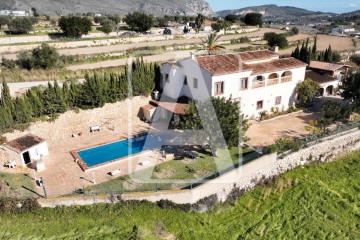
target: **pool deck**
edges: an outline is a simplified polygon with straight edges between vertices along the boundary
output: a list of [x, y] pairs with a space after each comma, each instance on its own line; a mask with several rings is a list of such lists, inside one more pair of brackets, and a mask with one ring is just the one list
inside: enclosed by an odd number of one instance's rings
[[[46, 170], [35, 173], [37, 178], [42, 177], [44, 181], [44, 186], [49, 197], [56, 197], [71, 193], [75, 190], [86, 186], [90, 186], [94, 184], [94, 177], [96, 183], [101, 183], [115, 178], [107, 173], [121, 168], [121, 173], [115, 176], [118, 177], [124, 175], [146, 168], [150, 167], [163, 162], [160, 152], [149, 150], [138, 154], [91, 169], [85, 172], [81, 169], [74, 159], [70, 152], [76, 149], [83, 149], [106, 143], [112, 142], [131, 137], [149, 131], [149, 125], [145, 123], [141, 123], [133, 128], [130, 132], [127, 127], [119, 128], [115, 131], [105, 129], [100, 132], [92, 133], [88, 132], [76, 137], [70, 137], [64, 141], [60, 141], [56, 142], [48, 141], [50, 155], [44, 158]], [[150, 164], [141, 167], [138, 163], [145, 160], [150, 160]], [[37, 192], [43, 196], [43, 189], [37, 186]]]

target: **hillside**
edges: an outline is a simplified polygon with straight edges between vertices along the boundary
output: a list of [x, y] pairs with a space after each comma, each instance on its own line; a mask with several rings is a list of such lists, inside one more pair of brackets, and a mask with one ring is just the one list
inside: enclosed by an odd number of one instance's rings
[[163, 239], [360, 239], [360, 233], [359, 229], [360, 219], [359, 211], [360, 201], [359, 189], [360, 183], [360, 152], [356, 152], [348, 156], [331, 163], [321, 164], [315, 164], [296, 169], [285, 174], [263, 187], [259, 187], [252, 191], [244, 194], [236, 201], [218, 205], [212, 211], [205, 213], [186, 213], [180, 210], [170, 209], [161, 209], [155, 205], [144, 202], [138, 203], [122, 203], [110, 205], [100, 204], [91, 206], [73, 207], [66, 207], [51, 209], [40, 209], [33, 212], [14, 214], [0, 214], [0, 236], [5, 239], [35, 239]]
[[7, 0], [5, 1], [0, 1], [0, 9], [9, 9], [24, 10], [28, 11], [31, 7], [35, 7], [40, 13], [50, 15], [62, 15], [93, 12], [91, 13], [114, 14], [118, 14], [123, 16], [129, 12], [136, 11], [134, 10], [142, 11], [156, 15], [196, 15], [197, 13], [201, 13], [205, 15], [210, 15], [214, 14], [209, 4], [202, 0], [130, 0], [132, 1], [124, 0], [45, 0]]
[[264, 19], [281, 18], [294, 18], [308, 16], [334, 15], [331, 13], [315, 12], [304, 9], [294, 7], [286, 6], [279, 6], [272, 4], [271, 5], [267, 5], [248, 7], [235, 10], [225, 10], [217, 12], [219, 16], [223, 17], [229, 14], [244, 15], [247, 13], [254, 12], [259, 12], [263, 14]]

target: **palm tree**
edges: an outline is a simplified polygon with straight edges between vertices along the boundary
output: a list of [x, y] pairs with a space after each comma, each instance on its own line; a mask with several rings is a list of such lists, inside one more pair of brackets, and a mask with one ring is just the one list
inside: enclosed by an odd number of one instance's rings
[[217, 44], [217, 40], [222, 36], [217, 36], [217, 33], [211, 33], [208, 37], [207, 39], [201, 39], [204, 45], [204, 49], [208, 51], [208, 52], [210, 56], [213, 52], [214, 51], [219, 51], [221, 49], [225, 49], [225, 47]]

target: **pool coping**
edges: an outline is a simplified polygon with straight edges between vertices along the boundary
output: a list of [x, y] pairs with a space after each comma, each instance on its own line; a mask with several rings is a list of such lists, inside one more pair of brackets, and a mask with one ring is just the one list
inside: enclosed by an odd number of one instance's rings
[[79, 155], [78, 152], [81, 151], [88, 149], [94, 148], [100, 146], [109, 144], [127, 139], [137, 137], [148, 133], [150, 132], [143, 132], [138, 134], [137, 134], [130, 137], [125, 137], [115, 141], [97, 144], [90, 147], [82, 148], [75, 150], [70, 151], [70, 153], [73, 157], [75, 162], [79, 165], [83, 172], [85, 172], [96, 169], [103, 166], [130, 158], [138, 156], [149, 152], [157, 148], [153, 148], [126, 156], [101, 163], [90, 167], [88, 166], [87, 165]]

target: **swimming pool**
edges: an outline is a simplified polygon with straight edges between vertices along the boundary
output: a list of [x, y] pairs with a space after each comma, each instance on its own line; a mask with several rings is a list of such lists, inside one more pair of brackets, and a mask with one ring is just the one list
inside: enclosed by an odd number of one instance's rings
[[164, 144], [167, 139], [165, 136], [144, 134], [135, 137], [122, 140], [110, 143], [87, 149], [83, 150], [77, 151], [77, 154], [86, 165], [87, 167], [91, 167], [115, 160], [121, 158], [135, 154], [154, 148], [159, 148]]

